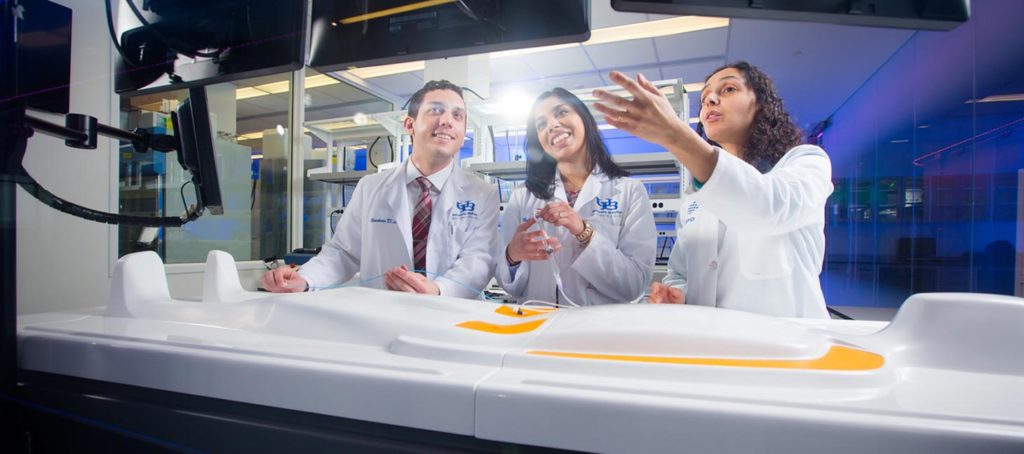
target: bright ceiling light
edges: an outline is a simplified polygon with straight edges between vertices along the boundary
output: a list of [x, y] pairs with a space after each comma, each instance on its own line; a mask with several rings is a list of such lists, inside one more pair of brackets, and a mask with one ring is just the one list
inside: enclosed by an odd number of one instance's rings
[[[240, 100], [272, 94], [286, 93], [289, 89], [290, 85], [290, 80], [281, 81], [258, 85], [253, 87], [244, 87], [236, 90], [236, 100]], [[306, 77], [304, 84], [306, 89], [315, 88], [340, 83], [338, 80], [323, 74], [318, 74]]]
[[263, 132], [255, 132], [251, 133], [244, 134], [237, 136], [237, 140], [240, 141], [260, 139], [263, 137]]
[[351, 74], [364, 79], [409, 72], [419, 71], [425, 69], [425, 60], [410, 62], [359, 68], [355, 67], [346, 70]]

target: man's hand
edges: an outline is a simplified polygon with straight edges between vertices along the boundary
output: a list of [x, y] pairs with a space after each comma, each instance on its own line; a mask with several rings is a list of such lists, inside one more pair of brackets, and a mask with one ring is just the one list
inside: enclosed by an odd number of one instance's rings
[[408, 270], [406, 266], [402, 265], [391, 269], [385, 272], [384, 276], [385, 284], [389, 290], [423, 294], [440, 295], [440, 290], [436, 283], [422, 275]]
[[653, 282], [649, 290], [649, 302], [653, 304], [685, 304], [685, 295], [677, 288], [666, 285], [660, 282]]
[[302, 292], [308, 290], [308, 283], [297, 271], [289, 266], [283, 266], [267, 272], [261, 277], [261, 284], [264, 289], [271, 292], [280, 293], [289, 293]]

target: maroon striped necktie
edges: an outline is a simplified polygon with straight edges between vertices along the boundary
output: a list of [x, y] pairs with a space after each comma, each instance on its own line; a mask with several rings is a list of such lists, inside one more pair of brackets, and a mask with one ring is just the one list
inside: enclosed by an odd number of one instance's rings
[[431, 182], [425, 177], [421, 176], [416, 179], [421, 189], [419, 199], [413, 212], [412, 225], [412, 238], [414, 265], [415, 271], [426, 276], [426, 250], [431, 218], [432, 203], [430, 197]]

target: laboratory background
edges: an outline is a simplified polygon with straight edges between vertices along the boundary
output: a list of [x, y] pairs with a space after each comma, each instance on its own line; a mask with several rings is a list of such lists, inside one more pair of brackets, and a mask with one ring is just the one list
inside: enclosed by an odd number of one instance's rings
[[[1024, 297], [1024, 0], [970, 0], [969, 19], [941, 30], [771, 18], [698, 16], [618, 11], [610, 1], [589, 1], [589, 38], [583, 41], [356, 66], [316, 65], [271, 68], [259, 76], [206, 85], [223, 214], [207, 213], [181, 227], [115, 226], [67, 215], [18, 190], [13, 220], [17, 235], [15, 301], [17, 316], [90, 309], [110, 301], [117, 259], [142, 251], [154, 251], [164, 263], [169, 291], [176, 300], [197, 301], [203, 296], [203, 273], [210, 250], [226, 251], [235, 261], [242, 288], [255, 292], [266, 270], [306, 262], [331, 236], [361, 177], [396, 167], [411, 151], [410, 137], [401, 130], [408, 98], [429, 80], [448, 79], [463, 87], [469, 118], [466, 140], [455, 163], [497, 187], [502, 207], [525, 178], [527, 116], [537, 94], [558, 86], [571, 91], [591, 107], [595, 88], [623, 92], [608, 77], [613, 70], [650, 79], [691, 126], [696, 127], [704, 78], [727, 63], [745, 59], [769, 75], [806, 142], [822, 147], [831, 159], [833, 191], [825, 206], [825, 256], [819, 280], [833, 318], [889, 322], [912, 294], [955, 291]], [[60, 196], [96, 210], [135, 216], [176, 216], [195, 200], [189, 174], [172, 153], [140, 152], [131, 142], [100, 136], [94, 150], [66, 146], [62, 139], [36, 133], [28, 142], [23, 164], [39, 183]], [[106, 10], [95, 0], [55, 0], [73, 13], [73, 27], [58, 32], [71, 39], [69, 111], [90, 115], [115, 128], [173, 135], [172, 112], [188, 99], [188, 90], [150, 90], [114, 76], [145, 70], [124, 67], [111, 40]], [[664, 277], [681, 209], [679, 163], [665, 149], [603, 123], [598, 128], [614, 159], [645, 184], [657, 226], [655, 280]], [[331, 59], [313, 37], [307, 44], [311, 58]], [[312, 31], [339, 25], [316, 21], [317, 8], [310, 6]], [[114, 2], [113, 18], [126, 17], [125, 2]], [[38, 116], [62, 123], [61, 116], [41, 112]], [[499, 229], [515, 225], [499, 217]], [[483, 289], [500, 297], [500, 286]]]
[[[606, 2], [591, 2], [591, 39], [585, 42], [320, 73], [311, 68], [208, 86], [225, 215], [203, 217], [184, 227], [143, 235], [143, 227], [112, 228], [60, 214], [19, 193], [18, 222], [28, 232], [19, 253], [19, 313], [40, 312], [106, 300], [106, 283], [117, 257], [144, 249], [156, 250], [168, 265], [172, 294], [197, 297], [202, 264], [209, 249], [227, 250], [239, 262], [244, 286], [255, 289], [267, 258], [285, 259], [295, 248], [316, 249], [327, 240], [361, 174], [393, 161], [407, 144], [397, 123], [408, 97], [430, 79], [464, 80], [471, 123], [460, 157], [463, 167], [477, 171], [499, 187], [502, 202], [523, 179], [525, 165], [500, 166], [525, 159], [525, 118], [535, 96], [556, 85], [588, 96], [591, 89], [612, 86], [607, 74], [614, 69], [655, 81], [696, 122], [702, 78], [727, 62], [747, 59], [772, 77], [787, 109], [812, 143], [820, 144], [832, 159], [834, 191], [827, 202], [825, 258], [821, 281], [827, 304], [856, 318], [889, 319], [909, 295], [922, 292], [981, 292], [1020, 296], [1024, 291], [1021, 198], [1024, 163], [1024, 40], [1014, 31], [1023, 5], [1014, 1], [975, 1], [970, 20], [950, 31], [924, 31], [805, 22], [672, 16], [617, 12]], [[100, 148], [118, 149], [118, 153], [66, 152], [49, 137], [30, 143], [25, 164], [42, 180], [85, 205], [150, 216], [182, 211], [181, 184], [187, 180], [173, 155], [133, 153], [129, 144], [100, 138]], [[133, 96], [113, 96], [112, 52], [101, 9], [75, 8], [71, 106], [122, 127], [165, 131], [170, 125], [169, 113], [186, 95], [185, 91]], [[610, 127], [602, 128], [603, 137], [615, 158], [628, 159], [656, 204], [658, 267], [662, 271], [672, 247], [679, 189], [675, 161], [661, 148]]]

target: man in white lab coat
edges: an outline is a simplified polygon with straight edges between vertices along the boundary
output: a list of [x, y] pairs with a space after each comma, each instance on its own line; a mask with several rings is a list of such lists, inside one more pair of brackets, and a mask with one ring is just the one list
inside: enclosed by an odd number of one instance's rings
[[391, 170], [365, 177], [359, 182], [332, 238], [323, 247], [320, 253], [296, 271], [286, 268], [279, 268], [265, 274], [262, 279], [263, 288], [275, 292], [298, 292], [325, 288], [348, 281], [359, 271], [362, 286], [409, 292], [468, 298], [478, 297], [491, 278], [493, 267], [491, 243], [496, 233], [498, 198], [495, 187], [456, 167], [454, 159], [463, 143], [467, 127], [466, 108], [461, 89], [446, 80], [429, 82], [411, 98], [404, 129], [412, 138], [412, 154], [403, 164]]

